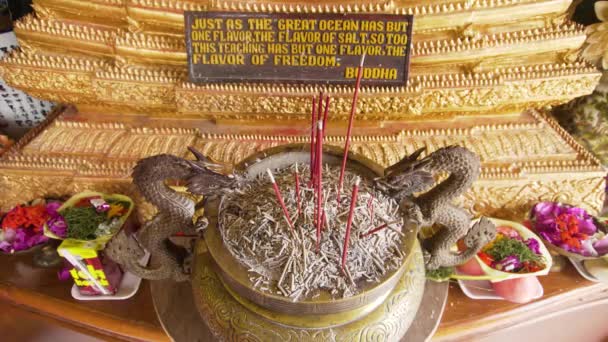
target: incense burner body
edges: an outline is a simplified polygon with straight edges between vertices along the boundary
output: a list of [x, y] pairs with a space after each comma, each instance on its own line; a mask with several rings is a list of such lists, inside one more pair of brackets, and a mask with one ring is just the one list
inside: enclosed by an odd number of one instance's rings
[[[215, 262], [216, 268], [223, 282], [232, 294], [271, 311], [287, 315], [338, 315], [346, 312], [355, 319], [358, 311], [361, 314], [373, 309], [383, 301], [395, 287], [403, 272], [408, 266], [411, 260], [411, 252], [416, 242], [417, 227], [413, 226], [414, 223], [406, 220], [401, 241], [401, 251], [405, 256], [402, 263], [397, 269], [387, 272], [382, 280], [376, 283], [361, 284], [360, 292], [354, 296], [337, 299], [332, 298], [328, 291], [321, 291], [320, 295], [314, 299], [295, 301], [287, 297], [266, 293], [254, 288], [248, 276], [248, 269], [237, 261], [230, 253], [224, 245], [220, 231], [219, 217], [222, 207], [222, 198], [218, 197], [207, 202], [205, 206], [205, 215], [209, 222], [204, 234], [204, 240], [210, 255]], [[309, 163], [310, 155], [306, 145], [289, 145], [270, 149], [249, 158], [238, 165], [236, 172], [241, 172], [244, 176], [246, 181], [266, 172], [267, 169], [279, 169], [291, 166], [296, 163], [301, 164]], [[382, 175], [383, 168], [359, 156], [351, 154], [349, 156], [348, 169], [361, 177], [372, 180]], [[342, 150], [334, 149], [325, 149], [323, 157], [323, 163], [336, 166], [342, 163]]]
[[[218, 219], [222, 212], [222, 198], [268, 169], [280, 169], [299, 163], [309, 163], [309, 145], [283, 145], [266, 150], [245, 160], [227, 173], [220, 166], [193, 149], [196, 160], [189, 160], [169, 155], [159, 155], [140, 160], [133, 173], [134, 182], [147, 199], [159, 208], [159, 214], [137, 233], [137, 239], [130, 238], [125, 232], [120, 232], [108, 246], [107, 254], [130, 271], [144, 278], [186, 280], [190, 279], [189, 262], [182, 262], [167, 245], [167, 239], [180, 231], [193, 234], [197, 231], [204, 231], [198, 250], [205, 250], [205, 253], [192, 253], [195, 269], [201, 262], [201, 255], [210, 260], [224, 287], [239, 303], [279, 324], [305, 328], [324, 328], [348, 323], [364, 316], [386, 300], [406, 269], [410, 267], [412, 250], [417, 243], [419, 227], [437, 224], [441, 228], [425, 243], [424, 260], [427, 269], [462, 264], [495, 236], [495, 228], [488, 219], [481, 219], [471, 227], [470, 216], [451, 202], [468, 190], [479, 174], [479, 159], [474, 153], [460, 146], [451, 146], [437, 150], [420, 159], [424, 149], [418, 150], [385, 170], [357, 154], [349, 154], [348, 171], [365, 179], [373, 180], [376, 188], [398, 202], [404, 225], [401, 231], [404, 235], [398, 249], [405, 257], [401, 259], [397, 268], [387, 272], [376, 281], [359, 286], [354, 296], [337, 299], [323, 292], [317, 297], [295, 301], [289, 298], [257, 290], [248, 276], [248, 270], [231, 255], [222, 238]], [[198, 206], [185, 196], [174, 191], [165, 182], [170, 179], [184, 181], [189, 192], [204, 196], [204, 215], [195, 218]], [[341, 165], [343, 149], [330, 148], [323, 151], [324, 164]], [[152, 253], [151, 265], [144, 267], [135, 263], [142, 254], [142, 246]], [[452, 248], [461, 238], [468, 249], [454, 254]], [[194, 277], [194, 288], [205, 287], [198, 277]], [[443, 172], [450, 175], [437, 183], [437, 176]], [[421, 287], [411, 291], [423, 291]]]

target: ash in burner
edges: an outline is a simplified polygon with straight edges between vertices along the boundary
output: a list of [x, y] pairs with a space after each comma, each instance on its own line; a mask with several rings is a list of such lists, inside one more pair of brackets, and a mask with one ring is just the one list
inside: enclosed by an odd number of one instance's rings
[[[316, 229], [314, 215], [315, 201], [313, 189], [309, 184], [310, 175], [308, 166], [299, 165], [300, 193], [301, 209], [298, 213], [294, 171], [296, 166], [273, 171], [294, 226], [294, 233], [292, 233], [275, 195], [269, 178], [265, 173], [252, 180], [243, 188], [228, 195], [223, 199], [220, 214], [220, 230], [225, 245], [233, 256], [249, 269], [249, 277], [254, 287], [264, 292], [285, 296], [295, 301], [314, 298], [323, 290], [328, 291], [333, 298], [348, 297], [358, 293], [360, 285], [366, 282], [379, 282], [385, 274], [399, 267], [405, 257], [401, 251], [403, 219], [399, 212], [399, 206], [393, 199], [374, 189], [370, 180], [362, 179], [353, 218], [345, 273], [341, 268], [341, 260], [353, 183], [357, 175], [346, 170], [343, 192], [341, 192], [342, 204], [338, 206], [336, 189], [338, 182], [339, 168], [326, 165], [323, 174], [323, 207], [326, 215], [319, 251], [316, 251]], [[385, 227], [370, 234], [376, 227]]]

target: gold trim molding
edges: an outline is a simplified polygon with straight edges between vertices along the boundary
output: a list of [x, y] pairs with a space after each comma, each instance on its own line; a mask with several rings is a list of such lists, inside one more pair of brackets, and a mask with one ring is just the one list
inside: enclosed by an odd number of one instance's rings
[[[479, 154], [482, 160], [482, 171], [480, 179], [460, 201], [470, 212], [496, 216], [519, 215], [524, 216], [534, 202], [541, 200], [559, 200], [575, 203], [591, 210], [600, 210], [603, 200], [604, 172], [598, 160], [577, 143], [554, 121], [541, 112], [529, 111], [520, 118], [501, 124], [477, 124], [451, 127], [447, 122], [436, 128], [406, 130], [391, 135], [355, 136], [352, 142], [352, 150], [384, 166], [390, 165], [419, 147], [426, 146], [429, 152], [450, 144], [460, 144]], [[153, 127], [152, 122], [146, 128], [123, 122], [86, 122], [76, 116], [57, 113], [58, 117], [26, 137], [0, 158], [0, 200], [3, 210], [17, 202], [43, 195], [72, 193], [87, 189], [122, 192], [134, 196], [138, 196], [130, 182], [130, 172], [138, 159], [163, 152], [187, 157], [186, 146], [193, 146], [217, 160], [236, 163], [254, 153], [278, 145], [308, 141], [305, 136], [277, 136], [273, 135], [205, 133], [193, 128], [179, 128]], [[138, 198], [140, 218], [150, 218], [155, 209]], [[342, 147], [344, 136], [328, 136], [328, 144]]]
[[[418, 16], [415, 28], [416, 33], [446, 31], [460, 32], [464, 26], [483, 32], [502, 24], [532, 28], [540, 22], [558, 20], [571, 4], [571, 0], [470, 0], [460, 1], [446, 0], [429, 4], [428, 1], [381, 0], [377, 1], [370, 0], [326, 1], [322, 4], [301, 2], [296, 0], [281, 1], [207, 0], [122, 0], [114, 1], [92, 0], [34, 0], [35, 9], [43, 18], [52, 18], [80, 20], [84, 17], [93, 22], [103, 25], [112, 25], [136, 32], [145, 32], [181, 35], [184, 29], [183, 11], [237, 11], [260, 12], [301, 13], [381, 13], [412, 14]], [[471, 22], [471, 17], [475, 17], [475, 23]]]
[[[59, 102], [76, 104], [82, 110], [190, 118], [250, 120], [269, 119], [303, 119], [307, 117], [310, 96], [322, 90], [332, 94], [331, 120], [344, 120], [350, 111], [351, 88], [340, 86], [328, 87], [266, 84], [254, 85], [245, 84], [195, 85], [187, 82], [185, 70], [179, 67], [129, 66], [113, 66], [103, 59], [81, 56], [66, 57], [47, 55], [38, 52], [27, 51], [14, 53], [0, 63], [0, 73], [6, 82], [35, 96]], [[359, 108], [360, 114], [359, 120], [445, 119], [460, 116], [489, 113], [516, 113], [531, 107], [537, 108], [564, 103], [572, 98], [585, 95], [593, 91], [601, 75], [595, 68], [581, 61], [563, 63], [501, 68], [480, 72], [428, 75], [412, 75], [408, 87], [364, 87], [361, 92]]]
[[[140, 32], [132, 32], [119, 28], [98, 24], [49, 18], [41, 18], [31, 13], [16, 23], [15, 29], [22, 45], [53, 50], [87, 54], [96, 57], [115, 58], [136, 63], [185, 66], [187, 62], [186, 47], [182, 29], [180, 35], [171, 35]], [[550, 53], [558, 51], [576, 51], [583, 43], [585, 39], [584, 29], [581, 25], [566, 21], [561, 23], [538, 27], [513, 29], [505, 32], [496, 31], [484, 33], [465, 34], [455, 37], [445, 37], [435, 34], [431, 35], [413, 36], [412, 63], [414, 68], [436, 63], [456, 63], [465, 64], [471, 60], [490, 59], [495, 66], [500, 66], [504, 57], [511, 56]]]

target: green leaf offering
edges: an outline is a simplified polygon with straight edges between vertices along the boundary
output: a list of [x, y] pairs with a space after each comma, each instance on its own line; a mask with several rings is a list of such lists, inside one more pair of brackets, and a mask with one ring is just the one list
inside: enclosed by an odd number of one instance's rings
[[67, 238], [70, 238], [82, 240], [94, 240], [96, 237], [95, 233], [97, 230], [100, 224], [106, 221], [105, 214], [98, 213], [94, 207], [68, 207], [61, 213], [65, 220], [69, 228], [67, 231]]

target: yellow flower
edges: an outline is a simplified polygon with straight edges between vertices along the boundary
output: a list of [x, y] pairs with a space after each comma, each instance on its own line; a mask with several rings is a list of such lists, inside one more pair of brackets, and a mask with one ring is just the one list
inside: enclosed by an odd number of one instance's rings
[[111, 204], [108, 213], [108, 218], [112, 218], [116, 216], [118, 216], [118, 217], [122, 215], [124, 211], [124, 207], [122, 205], [118, 204]]

